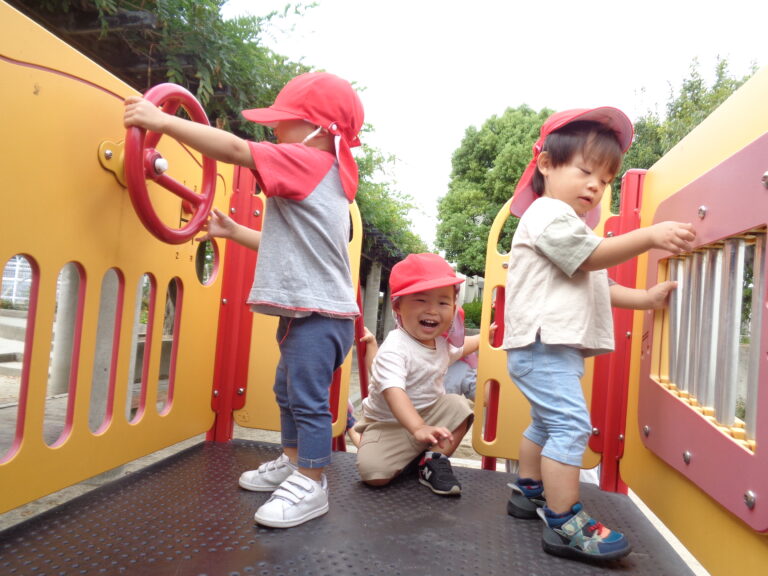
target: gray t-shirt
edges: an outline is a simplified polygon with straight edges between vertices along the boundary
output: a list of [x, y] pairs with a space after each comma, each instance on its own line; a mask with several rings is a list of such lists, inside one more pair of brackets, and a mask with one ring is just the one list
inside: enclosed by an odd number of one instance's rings
[[333, 317], [355, 317], [359, 311], [352, 283], [348, 247], [350, 235], [349, 203], [343, 191], [335, 158], [326, 152], [298, 144], [251, 143], [251, 150], [257, 168], [254, 172], [267, 200], [254, 282], [248, 300], [253, 311], [272, 315], [299, 317], [315, 313]]

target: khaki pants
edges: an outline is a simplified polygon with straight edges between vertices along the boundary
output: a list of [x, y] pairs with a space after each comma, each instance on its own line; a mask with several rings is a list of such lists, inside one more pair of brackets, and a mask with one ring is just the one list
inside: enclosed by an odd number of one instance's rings
[[[417, 441], [399, 422], [382, 422], [363, 419], [355, 425], [355, 430], [362, 434], [361, 442], [358, 448], [357, 465], [360, 476], [363, 481], [390, 479], [395, 477], [412, 461], [430, 446]], [[444, 394], [435, 404], [419, 412], [425, 423], [431, 426], [441, 426], [453, 431], [468, 419], [468, 429], [472, 422], [474, 415], [469, 401], [462, 396], [451, 394]]]

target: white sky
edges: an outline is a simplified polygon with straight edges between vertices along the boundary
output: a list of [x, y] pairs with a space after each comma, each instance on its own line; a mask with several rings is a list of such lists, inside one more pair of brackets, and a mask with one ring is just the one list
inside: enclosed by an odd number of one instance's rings
[[[528, 0], [317, 0], [319, 5], [302, 18], [292, 18], [267, 43], [273, 50], [299, 62], [342, 76], [360, 87], [367, 120], [376, 129], [365, 142], [399, 158], [392, 177], [398, 189], [412, 196], [419, 207], [411, 216], [414, 231], [433, 246], [437, 199], [447, 192], [453, 152], [459, 147], [467, 127], [479, 127], [493, 115], [501, 115], [506, 108], [526, 104], [536, 110], [610, 105], [620, 108], [634, 120], [651, 109], [663, 114], [671, 89], [677, 92], [695, 57], [701, 74], [710, 85], [718, 56], [728, 62], [731, 76], [747, 75], [753, 64], [768, 65], [768, 3], [764, 0], [732, 0], [717, 3], [698, 0]], [[285, 6], [288, 0], [229, 0], [223, 15], [246, 14], [260, 15]]]

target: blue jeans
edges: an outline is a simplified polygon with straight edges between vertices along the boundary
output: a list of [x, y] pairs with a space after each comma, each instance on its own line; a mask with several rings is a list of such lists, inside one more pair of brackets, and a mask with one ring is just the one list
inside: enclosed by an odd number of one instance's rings
[[524, 432], [524, 437], [542, 447], [542, 456], [567, 465], [581, 466], [583, 456], [591, 431], [590, 415], [586, 405], [580, 381], [584, 371], [584, 362], [581, 350], [567, 346], [543, 344], [537, 337], [536, 342], [525, 347], [508, 350], [508, 370], [514, 382], [530, 403], [532, 422]]
[[350, 319], [339, 319], [314, 314], [303, 318], [280, 318], [277, 333], [280, 356], [273, 389], [280, 409], [281, 439], [283, 447], [298, 447], [298, 466], [305, 468], [321, 468], [329, 465], [331, 460], [332, 424], [329, 402], [329, 391], [334, 372], [343, 362], [353, 342], [354, 336], [354, 322]]

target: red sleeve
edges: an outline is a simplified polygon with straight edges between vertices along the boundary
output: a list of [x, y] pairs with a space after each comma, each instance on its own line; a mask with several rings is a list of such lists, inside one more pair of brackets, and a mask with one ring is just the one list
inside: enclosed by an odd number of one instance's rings
[[303, 200], [314, 190], [333, 165], [335, 158], [333, 154], [301, 144], [275, 144], [268, 142], [249, 142], [250, 151], [256, 167], [252, 171], [261, 189], [266, 196], [276, 196], [298, 201]]

